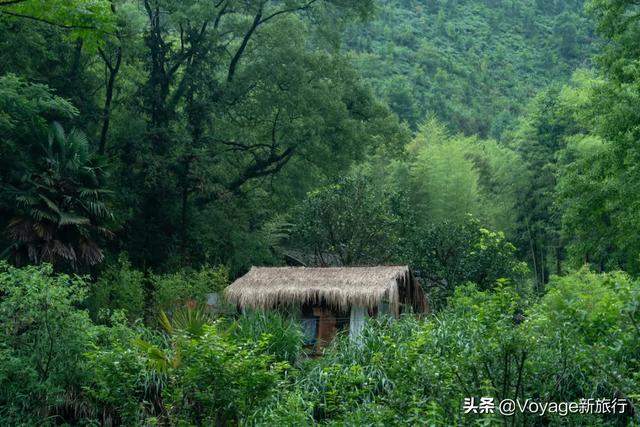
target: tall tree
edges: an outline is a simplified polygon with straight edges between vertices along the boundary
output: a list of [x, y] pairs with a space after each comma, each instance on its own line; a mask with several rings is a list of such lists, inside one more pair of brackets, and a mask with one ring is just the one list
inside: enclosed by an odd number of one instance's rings
[[581, 113], [589, 120], [589, 134], [574, 137], [563, 157], [567, 167], [562, 171], [560, 191], [567, 205], [564, 224], [567, 231], [580, 238], [572, 244], [577, 256], [600, 269], [610, 269], [621, 268], [634, 273], [640, 272], [640, 241], [637, 236], [640, 219], [638, 213], [640, 176], [636, 166], [640, 160], [638, 145], [640, 138], [640, 114], [637, 107], [637, 101], [640, 96], [640, 81], [637, 64], [640, 54], [637, 41], [640, 33], [637, 23], [640, 13], [636, 2], [624, 0], [594, 0], [589, 3], [589, 9], [596, 17], [600, 34], [607, 42], [597, 60], [602, 79], [589, 81], [581, 91], [582, 97], [590, 100]]
[[301, 258], [308, 258], [314, 265], [359, 265], [378, 264], [388, 262], [396, 256], [397, 240], [397, 227], [398, 217], [393, 213], [391, 194], [376, 186], [371, 180], [370, 174], [363, 170], [357, 170], [334, 183], [321, 188], [310, 193], [297, 212], [293, 237], [293, 244], [296, 249], [301, 250]]
[[528, 181], [521, 194], [518, 206], [520, 241], [521, 252], [526, 255], [532, 267], [538, 289], [542, 290], [552, 273], [560, 274], [564, 248], [560, 230], [560, 213], [556, 204], [555, 190], [558, 167], [557, 162], [557, 155], [566, 145], [565, 137], [574, 133], [575, 124], [571, 117], [565, 114], [560, 94], [562, 88], [554, 86], [539, 93], [529, 105], [527, 114], [520, 119], [517, 129], [510, 136], [513, 144], [525, 163], [528, 171]]
[[158, 1], [143, 1], [146, 23], [145, 34], [146, 76], [139, 93], [140, 111], [144, 113], [146, 131], [143, 144], [129, 145], [136, 162], [130, 172], [139, 211], [127, 226], [137, 231], [131, 252], [155, 263], [166, 257], [180, 257], [187, 263], [195, 254], [190, 250], [194, 218], [201, 212], [251, 190], [251, 184], [277, 174], [296, 156], [315, 162], [345, 167], [369, 145], [376, 144], [375, 120], [389, 116], [358, 83], [358, 77], [324, 35], [330, 22], [337, 25], [355, 15], [365, 16], [370, 7], [369, 1], [347, 3], [324, 1], [278, 2], [274, 1], [246, 2], [222, 1], [215, 3]]

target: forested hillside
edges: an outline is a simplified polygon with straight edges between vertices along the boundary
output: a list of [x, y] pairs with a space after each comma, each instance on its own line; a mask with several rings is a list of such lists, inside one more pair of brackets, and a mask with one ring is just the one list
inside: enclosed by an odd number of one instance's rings
[[589, 66], [597, 43], [593, 19], [586, 14], [583, 0], [521, 0], [449, 0], [435, 1], [385, 0], [378, 3], [375, 19], [364, 25], [351, 26], [345, 43], [363, 77], [371, 82], [377, 94], [387, 101], [391, 108], [414, 129], [426, 116], [433, 115], [456, 131], [498, 138], [512, 125], [532, 96], [549, 84], [567, 81], [575, 68]]
[[[215, 0], [0, 0], [0, 425], [328, 425], [574, 425], [623, 426], [640, 424], [640, 11], [635, 0]], [[254, 292], [260, 303], [248, 309], [225, 298], [227, 287], [254, 266], [308, 266], [366, 272], [380, 266], [403, 275], [374, 285], [359, 276], [357, 293], [347, 279], [327, 287], [342, 299], [335, 307], [302, 279], [281, 286], [301, 299], [281, 300], [280, 276], [268, 276], [275, 298]], [[482, 396], [523, 402], [579, 404], [582, 412], [466, 411], [463, 405]], [[320, 315], [332, 322], [335, 341], [322, 341]], [[602, 399], [616, 401], [605, 413]]]
[[[169, 270], [184, 264], [200, 265], [206, 262], [230, 264], [236, 273], [254, 263], [273, 261], [262, 227], [278, 213], [287, 211], [319, 178], [340, 174], [354, 162], [381, 146], [402, 146], [407, 134], [395, 117], [365, 88], [351, 64], [341, 55], [333, 41], [348, 22], [357, 22], [372, 15], [371, 1], [351, 2], [347, 5], [308, 5], [302, 1], [289, 5], [271, 2], [232, 6], [228, 1], [211, 8], [199, 1], [96, 2], [98, 23], [87, 25], [76, 17], [73, 4], [52, 23], [45, 15], [28, 8], [29, 2], [3, 5], [0, 68], [4, 108], [3, 162], [2, 179], [13, 191], [2, 193], [6, 225], [16, 214], [24, 215], [13, 229], [15, 258], [75, 264], [78, 255], [72, 246], [88, 238], [83, 254], [94, 253], [81, 264], [95, 265], [104, 258], [95, 243], [104, 228], [118, 237], [102, 240], [116, 251], [126, 250], [137, 265]], [[84, 193], [86, 184], [74, 177], [76, 200], [67, 206], [73, 218], [83, 217], [100, 226], [91, 232], [71, 219], [56, 219], [65, 196], [58, 185], [44, 189], [41, 183], [27, 184], [23, 177], [40, 173], [61, 154], [46, 144], [51, 121], [58, 122], [55, 139], [63, 144], [74, 128], [85, 135], [75, 149], [91, 151], [109, 166], [110, 180], [91, 183], [100, 187]], [[67, 226], [83, 227], [56, 243], [49, 236], [25, 235], [21, 226], [43, 218]], [[108, 204], [112, 215], [96, 218], [98, 204]], [[47, 243], [46, 254], [29, 249], [34, 240]], [[61, 170], [55, 179], [63, 181], [76, 170]], [[19, 192], [22, 206], [15, 206], [15, 190]], [[95, 157], [82, 160], [90, 163], [93, 172]]]

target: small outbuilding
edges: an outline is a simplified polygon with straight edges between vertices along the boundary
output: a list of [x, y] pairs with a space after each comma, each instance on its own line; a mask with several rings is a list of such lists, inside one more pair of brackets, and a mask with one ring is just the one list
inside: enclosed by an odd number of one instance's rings
[[427, 301], [418, 281], [407, 266], [374, 266], [370, 267], [252, 267], [249, 272], [232, 283], [225, 291], [227, 301], [238, 306], [239, 310], [282, 310], [292, 313], [301, 320], [307, 344], [322, 347], [334, 337], [338, 330], [348, 329], [351, 339], [357, 339], [362, 330], [366, 316], [375, 316], [381, 314], [389, 314], [396, 317], [405, 310], [410, 310], [415, 313], [424, 313], [427, 309]]

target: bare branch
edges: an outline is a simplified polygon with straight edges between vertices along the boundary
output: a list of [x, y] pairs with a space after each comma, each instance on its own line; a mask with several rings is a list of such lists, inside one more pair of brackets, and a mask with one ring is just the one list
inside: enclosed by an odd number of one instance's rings
[[271, 145], [258, 143], [249, 145], [240, 143], [233, 141], [224, 141], [218, 140], [219, 143], [232, 147], [231, 151], [250, 151], [255, 149], [262, 148], [271, 149], [272, 147]]
[[[70, 30], [77, 29], [83, 29], [94, 30], [98, 29], [94, 26], [82, 25], [75, 25], [65, 24], [59, 23], [42, 18], [3, 10], [0, 10], [0, 14], [4, 14], [10, 16], [18, 18], [27, 19], [57, 27]], [[1, 5], [7, 5], [5, 3]]]
[[7, 0], [9, 1], [4, 1], [0, 2], [0, 7], [5, 6], [13, 5], [27, 1], [25, 0]]
[[[227, 8], [229, 4], [230, 3], [226, 2], [225, 3], [216, 17], [214, 21], [214, 28], [217, 29], [220, 23], [222, 16], [226, 14]], [[221, 0], [215, 7], [217, 8], [221, 6], [224, 1], [225, 0]]]
[[312, 5], [319, 0], [311, 0], [303, 5], [298, 7], [288, 8], [277, 11], [269, 15], [263, 19], [263, 7], [264, 3], [261, 4], [257, 12], [251, 25], [245, 34], [239, 47], [232, 59], [230, 63], [227, 78], [227, 82], [231, 82], [233, 80], [237, 67], [238, 63], [245, 51], [249, 41], [259, 26], [276, 17], [284, 14], [297, 12], [309, 9]]
[[279, 107], [274, 118], [274, 121], [272, 127], [271, 134], [272, 146], [272, 150], [276, 150], [275, 149], [277, 143], [276, 136], [278, 120], [280, 115], [281, 109], [280, 111]]
[[261, 4], [259, 9], [255, 16], [253, 21], [250, 27], [245, 34], [239, 47], [232, 59], [229, 66], [227, 77], [227, 82], [232, 82], [235, 73], [237, 65], [246, 48], [251, 37], [255, 31], [261, 23], [262, 13], [263, 13], [262, 4]]
[[295, 147], [291, 146], [278, 155], [274, 153], [266, 158], [256, 162], [245, 170], [240, 176], [230, 183], [227, 187], [231, 192], [237, 193], [242, 185], [251, 179], [278, 173], [290, 159], [295, 151]]
[[115, 65], [110, 62], [100, 48], [101, 54], [109, 70], [109, 75], [107, 83], [103, 113], [103, 121], [99, 145], [99, 153], [104, 154], [106, 148], [107, 138], [111, 115], [111, 107], [116, 78], [120, 68], [122, 60], [122, 49], [120, 45], [116, 49], [116, 54]]
[[267, 21], [272, 19], [273, 18], [283, 14], [297, 12], [305, 10], [308, 10], [312, 5], [318, 1], [319, 0], [310, 0], [309, 2], [302, 6], [297, 7], [293, 8], [285, 9], [275, 12], [264, 19], [263, 19], [261, 23], [267, 22]]

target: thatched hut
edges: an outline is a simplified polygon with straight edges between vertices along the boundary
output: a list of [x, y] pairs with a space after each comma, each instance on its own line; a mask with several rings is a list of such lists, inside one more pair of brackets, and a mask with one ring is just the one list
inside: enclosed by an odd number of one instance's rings
[[348, 328], [351, 337], [356, 338], [361, 331], [366, 315], [373, 316], [385, 313], [397, 316], [404, 310], [411, 308], [415, 313], [424, 313], [428, 307], [425, 296], [419, 284], [407, 266], [375, 266], [371, 267], [325, 267], [319, 268], [297, 267], [252, 267], [249, 272], [232, 283], [225, 291], [226, 300], [242, 309], [284, 309], [294, 312], [302, 321], [308, 343], [322, 345], [332, 339], [338, 330]]

